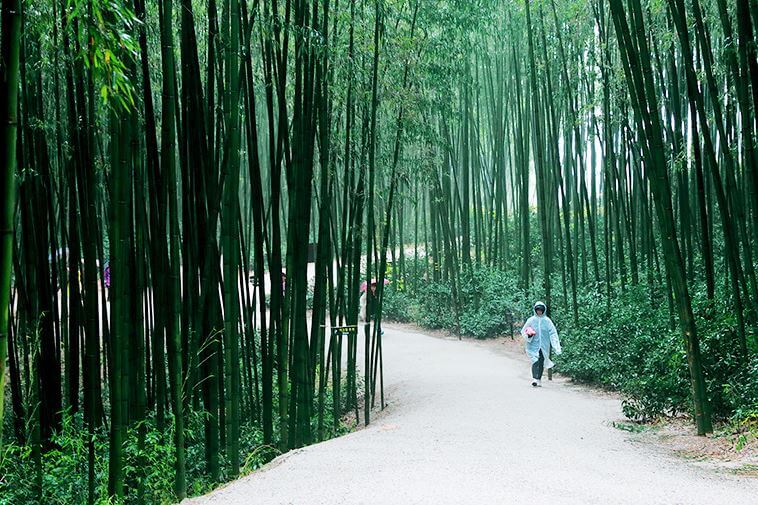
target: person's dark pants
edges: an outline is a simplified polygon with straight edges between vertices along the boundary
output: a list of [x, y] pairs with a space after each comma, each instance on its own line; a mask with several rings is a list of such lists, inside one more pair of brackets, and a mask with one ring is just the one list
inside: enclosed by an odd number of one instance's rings
[[532, 375], [534, 379], [540, 380], [543, 374], [544, 368], [544, 355], [541, 349], [539, 352], [539, 357], [537, 361], [532, 364]]

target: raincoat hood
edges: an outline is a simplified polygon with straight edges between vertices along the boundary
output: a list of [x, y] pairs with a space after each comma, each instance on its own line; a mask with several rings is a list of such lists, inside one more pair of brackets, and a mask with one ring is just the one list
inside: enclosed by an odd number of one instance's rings
[[545, 316], [547, 312], [547, 307], [545, 303], [541, 301], [537, 301], [533, 306], [533, 312], [534, 316], [540, 317], [541, 316], [537, 316], [536, 309], [540, 306], [544, 308], [543, 312], [543, 316]]

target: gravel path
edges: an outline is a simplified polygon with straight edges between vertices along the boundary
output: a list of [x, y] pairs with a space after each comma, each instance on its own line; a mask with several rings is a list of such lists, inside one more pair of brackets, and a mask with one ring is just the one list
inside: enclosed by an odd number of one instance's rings
[[473, 342], [432, 337], [388, 325], [384, 339], [388, 408], [367, 428], [336, 439], [285, 454], [261, 470], [203, 497], [185, 501], [189, 504], [313, 505], [364, 504], [398, 505], [533, 504], [743, 504], [756, 503], [758, 480], [702, 468], [628, 440], [629, 434], [610, 426], [610, 421], [621, 417], [619, 400], [590, 392], [563, 381], [544, 382], [545, 386], [537, 390], [528, 385], [528, 362]]

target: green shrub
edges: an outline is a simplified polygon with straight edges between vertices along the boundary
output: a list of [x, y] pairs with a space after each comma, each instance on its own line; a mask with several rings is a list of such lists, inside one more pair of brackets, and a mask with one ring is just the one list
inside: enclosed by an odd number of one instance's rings
[[514, 318], [514, 314], [519, 314], [524, 303], [514, 277], [506, 273], [493, 268], [478, 268], [462, 275], [461, 282], [461, 289], [460, 334], [480, 338], [489, 338], [511, 331], [508, 327]]
[[[87, 503], [87, 447], [85, 438], [75, 436], [71, 417], [65, 420], [63, 433], [55, 436], [53, 448], [41, 457], [42, 498], [41, 502], [54, 504], [73, 503]], [[38, 473], [30, 445], [21, 447], [6, 441], [0, 460], [0, 504], [27, 503], [37, 503]], [[108, 471], [100, 463], [96, 472]], [[82, 473], [79, 468], [85, 468]]]
[[385, 287], [383, 292], [382, 315], [385, 320], [403, 322], [408, 322], [414, 319], [414, 301], [409, 292], [396, 284], [392, 283]]
[[458, 306], [457, 311], [454, 302], [452, 284], [448, 281], [430, 281], [418, 286], [415, 299], [407, 299], [403, 302], [411, 304], [398, 307], [396, 300], [392, 301], [393, 312], [401, 309], [404, 314], [408, 314], [421, 326], [436, 329], [445, 329], [476, 338], [487, 338], [510, 332], [509, 325], [520, 319], [519, 315], [525, 302], [522, 293], [518, 288], [516, 279], [509, 274], [490, 267], [480, 267], [461, 274], [458, 296]]
[[449, 329], [456, 328], [457, 324], [453, 302], [452, 289], [448, 283], [440, 281], [431, 281], [425, 287], [421, 289], [418, 295], [418, 323], [423, 327], [435, 329]]
[[[691, 410], [689, 371], [684, 343], [679, 328], [669, 328], [670, 315], [667, 304], [651, 303], [649, 288], [645, 286], [631, 286], [623, 293], [618, 293], [608, 314], [604, 294], [588, 291], [581, 293], [579, 303], [581, 307], [578, 325], [567, 317], [561, 334], [564, 354], [558, 358], [561, 371], [579, 380], [594, 382], [621, 391], [624, 395], [623, 411], [631, 419], [647, 421], [662, 415], [674, 415]], [[752, 412], [758, 404], [758, 369], [752, 364], [747, 367], [741, 366], [733, 313], [724, 302], [707, 300], [701, 291], [693, 288], [693, 305], [700, 342], [702, 365], [712, 412], [716, 418], [726, 419], [740, 412]], [[665, 298], [665, 292], [654, 292], [654, 300]], [[716, 300], [729, 298], [718, 294]]]
[[621, 391], [625, 397], [623, 408], [625, 415], [633, 419], [645, 421], [666, 413], [675, 413], [683, 409], [688, 398], [686, 375], [687, 371], [679, 334], [668, 327], [667, 307], [653, 306], [649, 301], [649, 295], [643, 286], [630, 287], [613, 302], [608, 314], [605, 295], [591, 291], [580, 294], [580, 308], [578, 325], [573, 324], [572, 318], [566, 318], [561, 336], [564, 353], [558, 360], [561, 371], [579, 380], [593, 382]]
[[[41, 453], [42, 498], [38, 500], [37, 469], [30, 446], [21, 446], [6, 439], [0, 453], [0, 505], [10, 505], [40, 503], [55, 505], [87, 503], [88, 485], [88, 434], [81, 413], [64, 415], [62, 429], [54, 435], [49, 448]], [[105, 428], [97, 429], [95, 436], [95, 503], [99, 505], [138, 503], [138, 482], [142, 479], [143, 504], [171, 504], [176, 502], [174, 491], [174, 469], [175, 461], [172, 430], [173, 420], [169, 413], [166, 420], [167, 432], [163, 434], [157, 430], [154, 417], [149, 418], [144, 422], [145, 434], [144, 450], [140, 451], [137, 444], [137, 426], [130, 427], [124, 444], [124, 479], [128, 494], [122, 501], [114, 501], [108, 497], [109, 435]], [[190, 411], [186, 418], [187, 425], [185, 430], [187, 490], [189, 497], [206, 493], [217, 486], [206, 473], [204, 437], [204, 414]], [[240, 425], [240, 452], [243, 456], [243, 471], [248, 473], [264, 465], [280, 453], [274, 446], [263, 445], [263, 435], [259, 425], [247, 422]], [[228, 480], [228, 460], [221, 453], [222, 481]], [[325, 404], [331, 407], [331, 391], [327, 390]], [[341, 425], [339, 435], [348, 432], [351, 428]], [[326, 419], [331, 423], [331, 409], [326, 409]], [[314, 414], [312, 424], [315, 432], [317, 421]]]

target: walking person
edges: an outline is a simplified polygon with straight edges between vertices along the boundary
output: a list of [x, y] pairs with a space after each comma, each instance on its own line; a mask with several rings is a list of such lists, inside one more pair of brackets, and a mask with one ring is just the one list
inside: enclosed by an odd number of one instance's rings
[[525, 349], [532, 362], [531, 373], [531, 386], [536, 387], [541, 387], [541, 380], [544, 370], [552, 368], [554, 364], [550, 359], [550, 352], [551, 346], [559, 356], [562, 351], [557, 331], [552, 321], [546, 314], [546, 304], [538, 300], [533, 307], [533, 315], [526, 322], [520, 333], [526, 339]]
[[376, 281], [373, 281], [368, 289], [361, 288], [362, 292], [360, 296], [359, 303], [360, 310], [359, 315], [361, 321], [366, 321], [368, 315], [374, 317], [376, 298]]
[[[365, 280], [360, 287], [361, 294], [359, 300], [359, 316], [361, 321], [366, 321], [367, 316], [374, 316], [376, 305], [378, 301], [377, 288], [377, 280], [373, 278], [369, 286]], [[385, 278], [383, 283], [384, 287], [390, 284], [390, 280]]]

